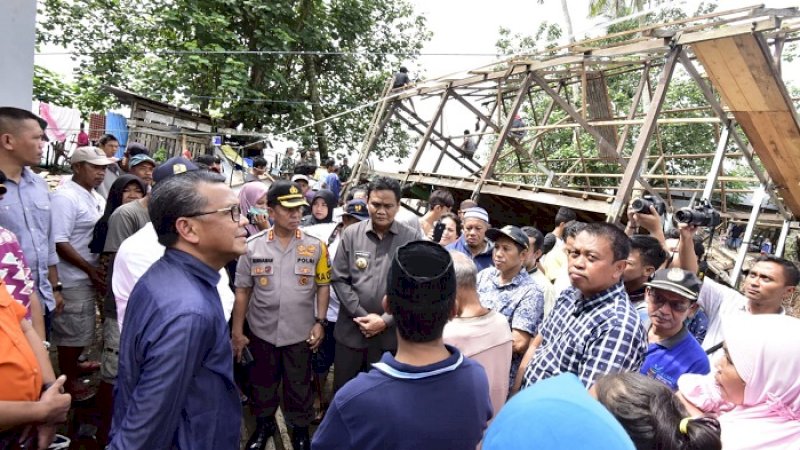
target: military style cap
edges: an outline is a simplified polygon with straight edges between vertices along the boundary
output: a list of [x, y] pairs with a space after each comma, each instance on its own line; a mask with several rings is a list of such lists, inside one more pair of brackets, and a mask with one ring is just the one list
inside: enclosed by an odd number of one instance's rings
[[437, 303], [451, 299], [455, 295], [456, 289], [455, 273], [452, 258], [447, 250], [439, 244], [425, 240], [410, 242], [398, 248], [389, 269], [387, 280], [387, 295], [396, 298], [413, 303]]
[[652, 279], [644, 285], [654, 288], [661, 289], [675, 293], [693, 301], [697, 300], [702, 284], [694, 273], [677, 268], [657, 270]]
[[518, 227], [510, 225], [506, 225], [501, 229], [492, 228], [486, 231], [486, 237], [490, 240], [494, 242], [500, 237], [503, 236], [507, 237], [513, 241], [523, 249], [529, 249], [529, 241], [526, 234]]
[[345, 207], [345, 210], [342, 216], [347, 215], [357, 219], [361, 221], [368, 219], [369, 215], [366, 202], [362, 199], [355, 199], [348, 202]]
[[179, 157], [174, 157], [167, 160], [153, 170], [153, 180], [157, 183], [171, 176], [186, 172], [199, 170], [198, 166], [186, 158], [178, 156]]
[[302, 193], [301, 188], [295, 183], [284, 180], [279, 180], [271, 185], [267, 193], [267, 204], [271, 206], [278, 204], [286, 208], [294, 208], [302, 206], [309, 206], [305, 198]]

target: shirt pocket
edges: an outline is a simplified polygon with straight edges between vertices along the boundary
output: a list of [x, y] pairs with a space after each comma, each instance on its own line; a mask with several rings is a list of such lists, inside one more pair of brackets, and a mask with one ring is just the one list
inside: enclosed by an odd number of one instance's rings
[[306, 263], [296, 263], [294, 267], [294, 272], [298, 291], [303, 293], [308, 292], [308, 293], [312, 292], [315, 286], [314, 275], [315, 277], [315, 269], [314, 264]]
[[30, 210], [34, 224], [40, 231], [46, 235], [49, 231], [50, 227], [51, 209], [49, 201], [38, 201], [33, 203], [33, 206]]
[[271, 290], [274, 280], [272, 276], [274, 272], [274, 268], [272, 264], [264, 263], [256, 263], [251, 266], [250, 270], [250, 274], [254, 282], [254, 287], [263, 290]]

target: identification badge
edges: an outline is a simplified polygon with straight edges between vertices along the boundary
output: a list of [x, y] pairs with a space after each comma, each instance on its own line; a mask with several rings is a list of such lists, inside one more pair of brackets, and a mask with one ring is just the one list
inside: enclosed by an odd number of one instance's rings
[[259, 277], [259, 285], [263, 287], [266, 287], [269, 283], [269, 281], [268, 277], [264, 276], [260, 276], [262, 277]]
[[300, 277], [299, 278], [299, 285], [304, 286], [306, 286], [307, 285], [309, 281], [309, 277], [307, 276], [302, 276]]

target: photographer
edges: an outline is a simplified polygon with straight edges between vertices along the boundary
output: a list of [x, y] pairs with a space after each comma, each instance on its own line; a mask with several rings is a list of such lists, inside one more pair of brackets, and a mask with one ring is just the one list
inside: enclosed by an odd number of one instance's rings
[[[800, 272], [792, 262], [776, 256], [765, 255], [757, 258], [742, 283], [741, 292], [718, 283], [707, 277], [703, 280], [703, 284], [698, 298], [698, 303], [708, 316], [709, 320], [707, 332], [702, 347], [711, 357], [720, 350], [724, 337], [722, 323], [729, 317], [740, 314], [786, 314], [782, 304], [785, 299], [791, 297], [800, 279]], [[679, 226], [681, 233], [679, 247], [680, 256], [677, 263], [684, 269], [690, 271], [697, 270], [697, 258], [693, 239], [698, 227], [693, 225]]]

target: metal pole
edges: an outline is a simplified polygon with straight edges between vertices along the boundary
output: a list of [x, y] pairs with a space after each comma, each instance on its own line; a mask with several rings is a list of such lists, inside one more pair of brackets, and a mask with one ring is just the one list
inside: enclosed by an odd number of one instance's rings
[[713, 189], [718, 177], [724, 158], [725, 151], [727, 146], [732, 126], [730, 122], [728, 125], [723, 128], [712, 164], [710, 172], [708, 174], [704, 190], [701, 198], [710, 201], [712, 196]]
[[781, 230], [774, 254], [776, 256], [783, 257], [785, 246], [786, 240], [788, 236], [790, 225], [790, 220], [784, 220], [782, 225]]
[[753, 205], [751, 213], [744, 235], [743, 240], [739, 248], [735, 264], [730, 276], [731, 286], [736, 289], [738, 282], [748, 250], [755, 226], [756, 225], [763, 201], [766, 197], [766, 190], [763, 184], [753, 193]]

